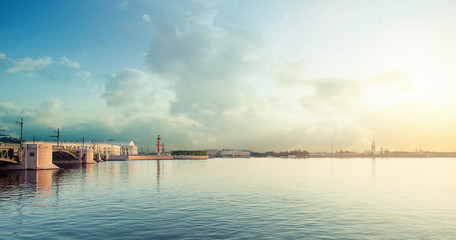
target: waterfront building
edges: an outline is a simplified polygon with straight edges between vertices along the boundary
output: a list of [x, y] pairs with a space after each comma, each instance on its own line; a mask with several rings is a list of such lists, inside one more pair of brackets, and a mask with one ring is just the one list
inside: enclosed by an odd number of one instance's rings
[[220, 151], [216, 149], [210, 149], [205, 151], [207, 151], [207, 154], [209, 158], [214, 158], [219, 156], [220, 155]]
[[372, 141], [371, 148], [370, 150], [366, 150], [362, 153], [365, 155], [375, 156], [376, 155], [384, 155], [385, 153], [385, 149], [384, 151], [383, 145], [380, 149], [380, 151], [377, 151], [376, 149], [376, 145], [374, 141]]
[[240, 158], [250, 158], [250, 151], [246, 150], [238, 150], [233, 153], [233, 157]]
[[[59, 143], [59, 148], [76, 150], [77, 149], [92, 149], [94, 154], [100, 153], [101, 154], [117, 155], [121, 155], [121, 146], [97, 141], [81, 142], [64, 141]], [[35, 141], [31, 142], [26, 142], [26, 144], [33, 144], [50, 145], [53, 147], [57, 147], [57, 143], [55, 142], [38, 141]]]
[[313, 153], [309, 153], [309, 157], [316, 158], [320, 158], [333, 157], [336, 155], [333, 153], [319, 152], [315, 152]]
[[120, 153], [114, 155], [137, 155], [138, 153], [138, 149], [134, 142], [131, 140], [127, 141], [100, 141], [97, 143], [105, 144], [109, 144], [115, 146], [119, 146], [120, 148]]
[[220, 152], [220, 157], [243, 158], [249, 158], [250, 156], [250, 151], [246, 150], [240, 150], [226, 149], [222, 149]]
[[94, 154], [98, 153], [102, 154], [115, 155], [121, 155], [121, 146], [108, 143], [96, 142], [91, 142], [87, 145], [90, 146], [93, 150], [94, 148]]

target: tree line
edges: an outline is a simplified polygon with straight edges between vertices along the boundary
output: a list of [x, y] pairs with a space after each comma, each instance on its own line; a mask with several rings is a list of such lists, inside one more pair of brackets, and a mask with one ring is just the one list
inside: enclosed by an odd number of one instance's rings
[[262, 153], [258, 152], [251, 152], [251, 157], [287, 157], [291, 155], [293, 155], [297, 157], [298, 158], [305, 158], [309, 157], [309, 152], [304, 150], [294, 150], [292, 151], [284, 151], [278, 152], [270, 151]]
[[16, 143], [20, 144], [20, 140], [12, 137], [1, 137], [0, 140], [0, 142], [7, 143]]
[[172, 150], [171, 155], [175, 156], [173, 155], [184, 155], [201, 156], [207, 156], [207, 151], [194, 151], [182, 150], [176, 150], [178, 151], [173, 151]]

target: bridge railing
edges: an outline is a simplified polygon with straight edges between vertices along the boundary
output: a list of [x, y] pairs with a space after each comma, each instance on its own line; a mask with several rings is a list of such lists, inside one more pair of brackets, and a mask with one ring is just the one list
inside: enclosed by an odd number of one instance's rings
[[0, 148], [20, 148], [21, 145], [20, 144], [12, 143], [0, 143]]
[[20, 145], [21, 144], [2, 143], [1, 145], [0, 143], [0, 161], [5, 162], [16, 163], [21, 162], [24, 148], [23, 150]]

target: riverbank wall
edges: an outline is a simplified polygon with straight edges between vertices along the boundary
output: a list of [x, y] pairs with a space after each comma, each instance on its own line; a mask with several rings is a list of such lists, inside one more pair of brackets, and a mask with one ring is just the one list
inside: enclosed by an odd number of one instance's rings
[[132, 155], [128, 156], [128, 158], [129, 161], [140, 160], [173, 160], [173, 156], [169, 156], [151, 155]]
[[176, 160], [205, 160], [209, 158], [208, 156], [201, 156], [185, 155], [176, 155], [172, 157]]
[[162, 156], [160, 155], [127, 155], [129, 156], [123, 155], [110, 155], [108, 161], [126, 161], [147, 160], [204, 160], [208, 159], [208, 156], [202, 156], [182, 155], [175, 156], [167, 155]]

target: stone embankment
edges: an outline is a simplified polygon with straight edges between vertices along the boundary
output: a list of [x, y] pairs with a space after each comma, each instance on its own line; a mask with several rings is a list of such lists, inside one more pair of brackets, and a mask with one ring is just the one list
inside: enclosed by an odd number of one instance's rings
[[208, 156], [203, 156], [187, 155], [176, 155], [172, 157], [174, 158], [172, 159], [179, 160], [204, 160], [208, 159]]
[[129, 157], [128, 155], [128, 160], [172, 160], [173, 158], [173, 156], [169, 156], [151, 155], [130, 155]]
[[164, 155], [166, 156], [154, 155], [132, 155], [126, 156], [118, 155], [116, 156], [110, 156], [108, 160], [111, 161], [124, 161], [145, 160], [204, 160], [208, 159], [208, 156], [203, 156], [183, 155], [172, 156]]

